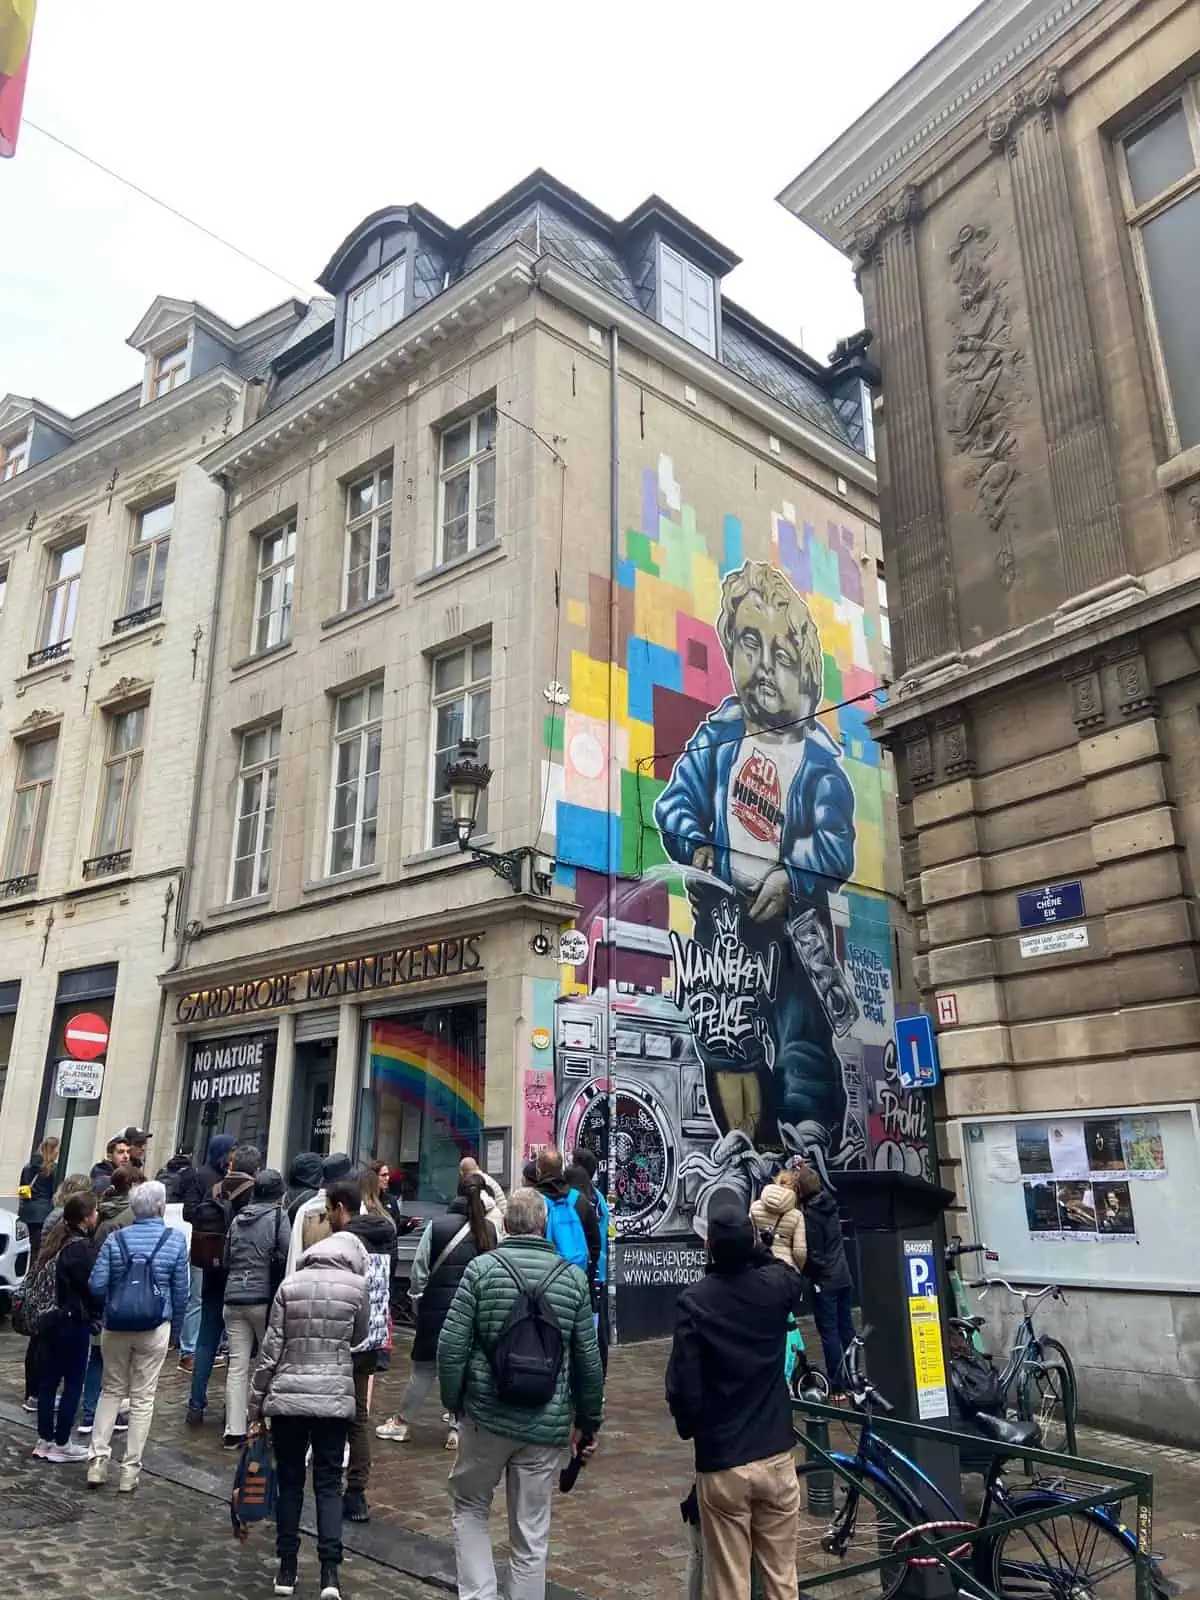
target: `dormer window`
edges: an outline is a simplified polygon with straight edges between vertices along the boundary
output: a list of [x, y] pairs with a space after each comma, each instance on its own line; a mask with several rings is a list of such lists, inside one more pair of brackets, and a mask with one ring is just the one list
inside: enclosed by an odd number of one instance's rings
[[0, 482], [7, 482], [26, 468], [28, 461], [28, 435], [24, 435], [6, 444], [0, 444]]
[[713, 277], [696, 267], [668, 245], [659, 241], [659, 317], [664, 326], [681, 336], [711, 356], [716, 356], [715, 301]]
[[348, 293], [346, 308], [344, 355], [348, 357], [403, 318], [406, 281], [406, 258], [401, 257]]
[[187, 381], [189, 364], [189, 345], [186, 341], [154, 358], [151, 386], [151, 398], [159, 398]]

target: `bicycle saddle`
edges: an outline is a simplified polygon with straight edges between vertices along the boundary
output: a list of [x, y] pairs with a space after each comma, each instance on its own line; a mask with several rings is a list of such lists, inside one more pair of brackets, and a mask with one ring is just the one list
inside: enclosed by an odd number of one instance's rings
[[979, 1431], [996, 1442], [1022, 1448], [1035, 1448], [1041, 1443], [1041, 1430], [1035, 1421], [1011, 1421], [1006, 1418], [978, 1412], [972, 1420]]
[[969, 1317], [952, 1317], [948, 1319], [950, 1325], [966, 1332], [971, 1333], [981, 1330], [986, 1325], [986, 1318], [982, 1316], [973, 1316]]

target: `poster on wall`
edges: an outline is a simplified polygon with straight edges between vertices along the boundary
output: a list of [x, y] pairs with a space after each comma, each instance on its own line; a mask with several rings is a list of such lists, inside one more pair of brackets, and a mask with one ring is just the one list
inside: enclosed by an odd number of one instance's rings
[[[547, 787], [554, 795], [558, 878], [573, 890], [588, 959], [564, 973], [553, 1022], [557, 1140], [614, 1156], [607, 1188], [621, 1245], [654, 1240], [695, 1251], [714, 1196], [728, 1194], [744, 1207], [783, 1166], [808, 1161], [836, 1188], [839, 1173], [869, 1166], [930, 1176], [928, 1102], [899, 1085], [892, 1040], [895, 994], [893, 933], [883, 889], [884, 820], [893, 778], [868, 730], [881, 663], [878, 623], [864, 596], [862, 554], [850, 529], [830, 521], [823, 532], [784, 504], [754, 534], [732, 513], [707, 518], [690, 503], [669, 457], [643, 471], [640, 525], [623, 533], [618, 671], [610, 651], [608, 573], [599, 574], [567, 609], [575, 629], [568, 706], [549, 717]], [[620, 808], [609, 811], [608, 770], [621, 767]], [[610, 1061], [615, 1072], [615, 1127], [608, 1129]], [[607, 873], [613, 853], [620, 869], [614, 886]]]
[[1158, 1179], [1166, 1175], [1163, 1143], [1159, 1120], [1156, 1116], [1124, 1118], [1121, 1123], [1121, 1138], [1128, 1176], [1137, 1179]]

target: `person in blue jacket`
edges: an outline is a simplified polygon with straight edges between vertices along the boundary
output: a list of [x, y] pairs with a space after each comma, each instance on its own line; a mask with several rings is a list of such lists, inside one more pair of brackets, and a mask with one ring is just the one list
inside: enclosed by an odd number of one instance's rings
[[758, 1147], [777, 1144], [779, 1121], [823, 1130], [827, 1148], [836, 1148], [844, 1125], [846, 1099], [829, 1013], [849, 997], [836, 978], [827, 899], [853, 874], [855, 841], [853, 792], [842, 768], [839, 742], [814, 719], [822, 694], [823, 658], [819, 633], [807, 606], [784, 574], [766, 562], [752, 561], [725, 575], [718, 631], [736, 691], [699, 724], [655, 805], [655, 818], [668, 856], [703, 873], [689, 884], [695, 916], [692, 953], [680, 942], [675, 955], [680, 999], [687, 1005], [721, 1133], [741, 1129]]

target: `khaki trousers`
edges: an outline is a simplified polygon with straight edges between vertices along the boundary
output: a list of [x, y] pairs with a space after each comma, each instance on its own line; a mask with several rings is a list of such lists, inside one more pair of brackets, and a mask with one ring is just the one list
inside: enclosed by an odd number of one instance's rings
[[750, 1593], [752, 1558], [759, 1568], [764, 1600], [797, 1600], [797, 1543], [800, 1496], [792, 1453], [787, 1453], [721, 1471], [697, 1474], [703, 1554], [703, 1600], [746, 1600]]
[[90, 1448], [91, 1461], [107, 1461], [111, 1455], [111, 1437], [123, 1399], [129, 1397], [129, 1423], [123, 1467], [124, 1474], [136, 1480], [153, 1417], [158, 1380], [169, 1346], [171, 1324], [165, 1320], [155, 1330], [143, 1332], [116, 1332], [105, 1330], [101, 1337], [104, 1369], [102, 1390], [95, 1416]]

